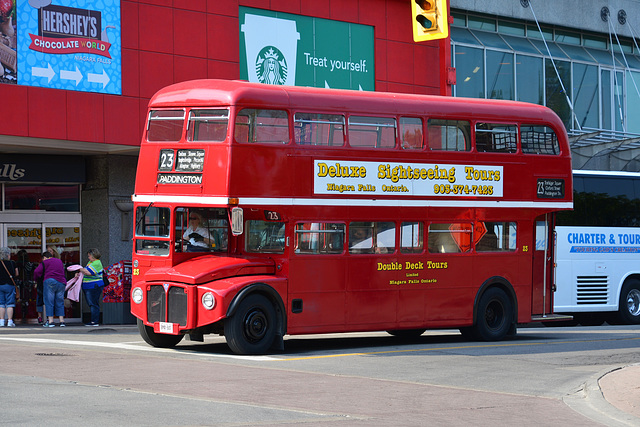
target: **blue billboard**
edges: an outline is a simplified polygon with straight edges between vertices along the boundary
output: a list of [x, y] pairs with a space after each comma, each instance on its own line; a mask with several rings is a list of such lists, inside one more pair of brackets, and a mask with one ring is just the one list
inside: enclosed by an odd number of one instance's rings
[[120, 0], [102, 0], [98, 1], [78, 0], [16, 0], [16, 27], [17, 84], [68, 90], [114, 94], [122, 94]]

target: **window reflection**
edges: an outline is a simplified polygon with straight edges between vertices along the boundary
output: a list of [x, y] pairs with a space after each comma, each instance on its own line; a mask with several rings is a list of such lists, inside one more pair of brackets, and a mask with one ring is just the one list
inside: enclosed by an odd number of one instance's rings
[[35, 185], [5, 184], [4, 187], [5, 200], [4, 205], [4, 210], [34, 210], [64, 212], [79, 212], [79, 185]]

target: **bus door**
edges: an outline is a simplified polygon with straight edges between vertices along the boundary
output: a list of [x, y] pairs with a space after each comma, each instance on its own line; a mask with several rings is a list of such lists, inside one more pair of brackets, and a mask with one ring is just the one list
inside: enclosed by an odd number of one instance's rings
[[289, 261], [289, 306], [288, 327], [289, 331], [312, 332], [325, 329], [330, 326], [340, 329], [345, 325], [345, 270], [347, 261], [344, 257], [346, 229], [346, 223], [332, 222], [301, 221], [294, 224], [293, 243], [288, 250], [292, 251]]
[[534, 225], [535, 246], [533, 252], [532, 295], [532, 315], [550, 314], [552, 297], [551, 290], [553, 275], [553, 218], [551, 214], [536, 218]]

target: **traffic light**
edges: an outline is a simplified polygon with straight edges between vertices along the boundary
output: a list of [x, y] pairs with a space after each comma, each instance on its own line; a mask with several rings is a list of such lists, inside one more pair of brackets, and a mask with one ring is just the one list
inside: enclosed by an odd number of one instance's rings
[[413, 38], [415, 42], [440, 39], [448, 37], [447, 0], [411, 0], [412, 10]]

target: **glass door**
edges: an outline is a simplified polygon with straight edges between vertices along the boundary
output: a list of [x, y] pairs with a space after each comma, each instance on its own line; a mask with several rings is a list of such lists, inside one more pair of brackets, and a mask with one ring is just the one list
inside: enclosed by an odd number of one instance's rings
[[[16, 306], [14, 318], [23, 323], [33, 323], [38, 316], [39, 305], [42, 301], [38, 296], [37, 286], [33, 278], [33, 272], [41, 261], [43, 252], [50, 248], [53, 253], [62, 260], [65, 267], [75, 264], [80, 264], [80, 224], [28, 223], [8, 223], [0, 225], [3, 229], [1, 245], [11, 248], [11, 259], [17, 263], [19, 274], [21, 301]], [[65, 299], [65, 319], [81, 318], [81, 303]], [[67, 272], [67, 280], [74, 275]]]

